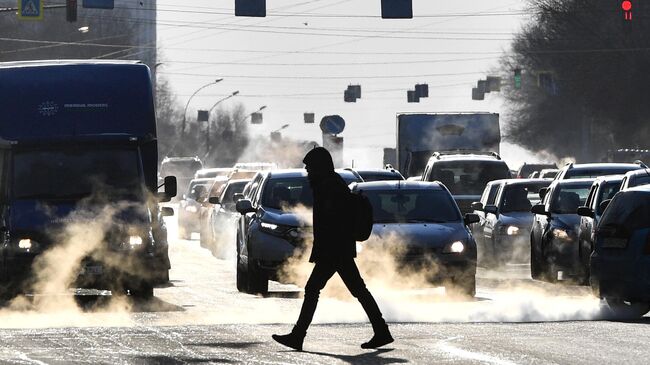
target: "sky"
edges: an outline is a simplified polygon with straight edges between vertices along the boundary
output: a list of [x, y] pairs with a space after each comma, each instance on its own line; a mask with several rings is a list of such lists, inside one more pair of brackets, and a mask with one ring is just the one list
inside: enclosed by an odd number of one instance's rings
[[[354, 159], [357, 166], [381, 167], [383, 147], [395, 147], [395, 115], [400, 112], [431, 112], [480, 111], [501, 113], [502, 129], [508, 122], [500, 95], [487, 93], [484, 101], [471, 100], [471, 88], [498, 66], [498, 58], [509, 46], [514, 33], [530, 20], [524, 1], [498, 0], [445, 1], [435, 0], [413, 0], [414, 19], [380, 19], [380, 0], [267, 0], [267, 18], [234, 17], [234, 0], [159, 0], [157, 4], [159, 61], [158, 76], [167, 78], [183, 104], [200, 87], [218, 78], [225, 80], [204, 89], [191, 100], [190, 109], [209, 109], [215, 102], [236, 91], [240, 93], [219, 105], [224, 107], [241, 102], [250, 113], [265, 105], [263, 124], [250, 126], [254, 134], [268, 133], [288, 123], [283, 136], [299, 139], [322, 141], [318, 123], [324, 115], [339, 114], [346, 120], [346, 129], [339, 135], [344, 137], [344, 160], [349, 164]], [[535, 157], [515, 146], [502, 142], [501, 153], [512, 169]], [[419, 103], [407, 103], [406, 93], [417, 83], [428, 83], [430, 96]], [[344, 103], [343, 92], [351, 83], [361, 85], [362, 97], [355, 103]], [[304, 124], [304, 112], [315, 112], [316, 124]], [[188, 119], [197, 114], [188, 112]]]

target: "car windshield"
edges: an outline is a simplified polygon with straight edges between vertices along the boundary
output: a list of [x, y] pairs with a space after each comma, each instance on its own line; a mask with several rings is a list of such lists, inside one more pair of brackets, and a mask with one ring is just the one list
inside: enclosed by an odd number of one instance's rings
[[598, 226], [612, 226], [623, 229], [626, 233], [630, 234], [637, 229], [650, 228], [650, 220], [647, 219], [650, 217], [650, 195], [646, 192], [638, 192], [628, 191], [615, 196], [605, 211], [601, 220]]
[[532, 206], [533, 205], [538, 203], [540, 199], [539, 196], [539, 191], [543, 188], [548, 186], [550, 182], [543, 182], [539, 183], [519, 184], [506, 185], [501, 196], [501, 204], [500, 209], [502, 213], [513, 212], [529, 212]]
[[222, 203], [234, 203], [233, 198], [234, 194], [238, 193], [242, 193], [244, 188], [248, 182], [249, 181], [238, 181], [240, 182], [229, 183], [222, 194], [221, 199], [220, 199]]
[[612, 199], [616, 193], [620, 190], [621, 181], [615, 181], [611, 182], [603, 183], [600, 188], [597, 199], [596, 204], [600, 204], [603, 200]]
[[139, 197], [142, 193], [138, 152], [134, 149], [125, 150], [115, 149], [106, 150], [73, 149], [69, 150], [49, 150], [17, 151], [13, 156], [12, 190], [14, 199], [78, 199], [98, 193], [128, 197]]
[[650, 184], [650, 173], [647, 173], [643, 175], [638, 175], [633, 178], [629, 183], [629, 187], [631, 187], [643, 185]]
[[367, 196], [373, 207], [373, 214], [375, 223], [437, 223], [458, 222], [461, 218], [456, 206], [452, 198], [446, 191], [440, 190], [426, 190], [422, 189], [414, 190], [407, 190], [387, 190], [389, 191], [367, 190], [362, 193]]
[[583, 185], [576, 185], [558, 186], [555, 190], [553, 198], [550, 207], [550, 212], [558, 214], [576, 214], [578, 207], [584, 205], [591, 187], [591, 182], [588, 182]]
[[473, 161], [443, 161], [434, 163], [432, 168], [430, 181], [440, 181], [448, 188], [453, 195], [480, 195], [483, 191], [487, 183], [494, 180], [511, 178], [510, 172], [506, 164], [502, 161]]
[[609, 175], [614, 175], [625, 174], [626, 172], [638, 169], [639, 167], [612, 167], [608, 168], [588, 169], [576, 168], [567, 170], [564, 179], [592, 178]]
[[197, 160], [172, 160], [168, 161], [163, 161], [160, 171], [160, 175], [163, 176], [190, 177], [193, 177], [196, 171], [202, 168], [201, 162]]
[[311, 188], [306, 177], [299, 177], [295, 178], [284, 178], [270, 179], [266, 184], [262, 196], [262, 206], [275, 209], [283, 210], [300, 205], [311, 207], [313, 206], [313, 197]]

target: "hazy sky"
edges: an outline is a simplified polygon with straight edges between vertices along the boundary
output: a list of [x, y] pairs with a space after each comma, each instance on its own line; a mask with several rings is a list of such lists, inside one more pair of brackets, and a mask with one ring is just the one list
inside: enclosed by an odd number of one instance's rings
[[[225, 78], [221, 83], [205, 89], [191, 101], [191, 109], [208, 108], [221, 98], [238, 89], [240, 95], [223, 103], [242, 102], [250, 113], [265, 104], [264, 125], [251, 127], [255, 133], [267, 133], [285, 124], [291, 124], [284, 132], [285, 136], [321, 141], [318, 121], [326, 114], [340, 114], [348, 123], [342, 135], [345, 139], [345, 159], [368, 165], [381, 166], [381, 148], [395, 146], [395, 116], [397, 112], [485, 111], [503, 113], [498, 95], [488, 94], [485, 101], [471, 101], [471, 88], [495, 66], [502, 51], [508, 50], [512, 34], [530, 19], [524, 10], [525, 2], [508, 0], [481, 0], [461, 1], [413, 0], [414, 19], [387, 20], [380, 17], [380, 0], [267, 0], [267, 18], [234, 17], [234, 0], [158, 0], [158, 41], [160, 56], [159, 76], [168, 78], [183, 102], [198, 88], [216, 78]], [[428, 83], [430, 96], [417, 104], [407, 103], [405, 92], [417, 83]], [[362, 98], [356, 103], [344, 103], [343, 92], [350, 83], [362, 85]], [[510, 146], [502, 146], [502, 153], [513, 169], [523, 161], [520, 151]], [[303, 112], [315, 112], [316, 123], [311, 125], [303, 123]]]

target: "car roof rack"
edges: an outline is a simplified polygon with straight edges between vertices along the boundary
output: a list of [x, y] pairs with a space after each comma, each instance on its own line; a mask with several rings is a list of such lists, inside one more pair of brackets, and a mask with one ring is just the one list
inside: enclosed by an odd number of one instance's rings
[[384, 167], [384, 169], [389, 170], [392, 172], [395, 172], [396, 171], [392, 164], [386, 164]]
[[432, 156], [439, 160], [443, 156], [450, 155], [467, 154], [471, 154], [487, 156], [495, 157], [496, 159], [501, 160], [501, 158], [499, 154], [493, 151], [486, 151], [466, 149], [455, 149], [453, 150], [435, 151]]
[[634, 164], [636, 164], [642, 167], [643, 168], [647, 169], [649, 167], [641, 160], [636, 160], [635, 159]]

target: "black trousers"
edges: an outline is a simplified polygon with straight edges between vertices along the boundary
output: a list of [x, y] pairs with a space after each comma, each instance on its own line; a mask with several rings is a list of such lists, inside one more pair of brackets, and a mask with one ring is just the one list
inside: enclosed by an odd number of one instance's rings
[[387, 326], [380, 310], [374, 298], [367, 288], [361, 276], [353, 258], [336, 260], [335, 262], [316, 262], [312, 272], [305, 287], [305, 291], [304, 300], [298, 320], [294, 329], [294, 333], [305, 334], [313, 318], [318, 302], [320, 292], [334, 273], [338, 273], [349, 291], [359, 301], [366, 313], [376, 334], [386, 330]]

